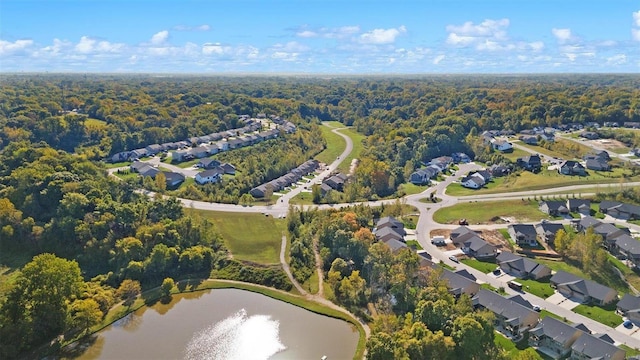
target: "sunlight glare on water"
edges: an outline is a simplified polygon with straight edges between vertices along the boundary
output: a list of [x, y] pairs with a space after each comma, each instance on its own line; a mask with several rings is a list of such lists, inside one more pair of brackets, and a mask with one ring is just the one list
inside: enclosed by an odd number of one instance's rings
[[279, 340], [279, 322], [266, 315], [255, 315], [248, 317], [245, 309], [242, 309], [233, 315], [196, 333], [189, 342], [186, 348], [186, 359], [193, 360], [215, 359], [220, 360], [265, 360], [286, 348]]

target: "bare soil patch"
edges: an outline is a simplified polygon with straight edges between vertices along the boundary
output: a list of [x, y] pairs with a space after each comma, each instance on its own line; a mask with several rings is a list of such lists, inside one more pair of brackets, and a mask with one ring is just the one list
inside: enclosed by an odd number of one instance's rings
[[617, 149], [622, 148], [626, 148], [626, 145], [619, 141], [614, 139], [599, 139], [595, 140], [586, 140], [583, 142], [591, 146], [594, 146], [609, 150]]
[[[495, 230], [477, 230], [478, 235], [489, 243], [495, 246], [500, 250], [507, 250], [512, 251], [509, 243], [502, 235], [499, 231]], [[445, 237], [445, 239], [449, 238], [451, 230], [447, 229], [434, 229], [430, 231], [430, 237], [441, 236]], [[439, 248], [445, 250], [453, 250], [457, 247], [451, 243], [447, 243], [447, 245]]]

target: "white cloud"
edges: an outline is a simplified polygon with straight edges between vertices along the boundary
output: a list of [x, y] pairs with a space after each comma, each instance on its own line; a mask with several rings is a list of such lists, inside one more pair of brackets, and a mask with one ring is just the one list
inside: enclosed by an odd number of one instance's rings
[[553, 34], [560, 43], [563, 43], [573, 39], [573, 36], [570, 29], [566, 28], [553, 28], [552, 31]]
[[632, 29], [632, 38], [636, 41], [640, 41], [640, 29]]
[[[75, 51], [81, 54], [85, 54], [97, 52], [100, 53], [108, 53], [117, 52], [123, 49], [126, 45], [119, 43], [111, 43], [107, 41], [100, 41], [96, 39], [86, 36], [82, 36], [79, 42], [74, 47]], [[58, 51], [63, 43], [59, 41], [57, 43], [54, 39], [54, 46], [53, 50], [55, 50], [55, 46], [58, 45]]]
[[360, 35], [359, 41], [364, 44], [389, 44], [395, 42], [396, 38], [400, 35], [406, 32], [406, 29], [403, 25], [398, 28], [384, 29], [375, 29], [369, 32], [364, 33]]
[[298, 37], [307, 38], [317, 37], [319, 35], [316, 32], [308, 30], [303, 30], [305, 31], [301, 31], [296, 34]]
[[163, 43], [167, 40], [169, 36], [169, 32], [167, 30], [163, 30], [153, 35], [151, 39], [151, 43], [155, 45], [159, 45]]
[[446, 42], [453, 45], [462, 46], [466, 46], [472, 44], [476, 39], [476, 37], [468, 36], [462, 36], [458, 35], [455, 33], [450, 33], [447, 38]]
[[635, 26], [640, 27], [640, 10], [636, 12], [633, 12], [632, 14]]
[[195, 26], [179, 25], [174, 26], [172, 30], [179, 31], [207, 31], [211, 30], [211, 29], [210, 25], [206, 24], [202, 24], [204, 25]]
[[358, 33], [360, 32], [360, 28], [357, 26], [346, 26], [334, 28], [330, 28], [324, 27], [313, 29], [307, 26], [303, 26], [295, 31], [295, 36], [303, 38], [316, 38], [343, 39]]
[[445, 28], [449, 33], [459, 35], [457, 36], [480, 37], [490, 37], [500, 39], [507, 37], [505, 30], [509, 25], [509, 19], [504, 18], [499, 20], [486, 19], [481, 24], [475, 24], [469, 21], [460, 26], [453, 25], [449, 25]]
[[0, 40], [0, 55], [5, 55], [17, 52], [22, 51], [30, 47], [34, 44], [33, 40], [27, 39], [22, 40], [16, 40], [15, 42], [11, 42], [2, 40]]
[[432, 62], [434, 65], [438, 65], [441, 61], [445, 59], [446, 56], [442, 54], [435, 57]]
[[535, 42], [529, 43], [529, 45], [532, 50], [537, 52], [543, 50], [544, 48], [544, 43], [540, 41]]
[[225, 48], [219, 43], [204, 43], [202, 47], [202, 53], [206, 55], [221, 55], [225, 53]]
[[627, 62], [627, 58], [625, 54], [617, 54], [606, 59], [607, 63], [607, 64], [614, 65], [621, 65]]

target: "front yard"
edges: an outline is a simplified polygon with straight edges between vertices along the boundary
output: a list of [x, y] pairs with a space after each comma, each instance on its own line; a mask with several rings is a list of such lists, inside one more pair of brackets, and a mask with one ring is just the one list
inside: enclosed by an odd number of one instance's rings
[[461, 261], [462, 263], [471, 267], [486, 274], [491, 272], [497, 268], [497, 264], [493, 261], [482, 261], [475, 259], [462, 259]]
[[582, 304], [572, 309], [572, 311], [579, 314], [592, 319], [608, 326], [615, 328], [623, 322], [622, 317], [615, 312], [615, 305], [608, 305], [605, 307], [601, 307], [593, 305], [588, 305]]

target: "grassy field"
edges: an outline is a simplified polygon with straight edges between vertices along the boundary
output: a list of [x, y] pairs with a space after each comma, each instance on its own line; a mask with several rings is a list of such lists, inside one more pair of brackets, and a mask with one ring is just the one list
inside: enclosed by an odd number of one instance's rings
[[523, 150], [514, 147], [512, 152], [509, 152], [503, 153], [497, 152], [501, 154], [506, 158], [513, 162], [516, 162], [518, 158], [530, 155], [531, 154]]
[[619, 292], [630, 292], [627, 284], [620, 279], [620, 278], [613, 270], [597, 274], [597, 277], [584, 272], [580, 269], [569, 262], [564, 260], [559, 261], [536, 259], [536, 261], [549, 267], [553, 270], [558, 271], [560, 270], [568, 272], [583, 278], [592, 280], [601, 284], [606, 285], [617, 290]]
[[[422, 185], [417, 185], [410, 183], [404, 183], [399, 186], [399, 192], [403, 192], [407, 195], [416, 194], [420, 193], [428, 189], [429, 187], [430, 186]], [[427, 201], [429, 201], [430, 202], [428, 198]]]
[[0, 301], [4, 298], [16, 280], [18, 275], [18, 270], [24, 266], [28, 262], [32, 259], [32, 254], [28, 252], [15, 251], [4, 248], [0, 252]]
[[455, 205], [437, 210], [434, 214], [434, 221], [441, 223], [449, 223], [456, 222], [462, 218], [466, 218], [471, 223], [487, 223], [495, 221], [499, 216], [512, 217], [521, 222], [532, 221], [536, 221], [542, 219], [549, 219], [549, 216], [540, 211], [536, 202], [532, 200], [504, 200], [502, 201], [459, 203]]
[[523, 290], [539, 297], [545, 299], [554, 294], [554, 289], [550, 285], [549, 278], [543, 281], [528, 279], [527, 280], [521, 279], [516, 280], [523, 285]]
[[416, 250], [423, 250], [422, 246], [415, 240], [409, 240], [407, 241], [406, 242], [407, 246], [411, 247], [414, 246]]
[[[326, 148], [315, 157], [318, 161], [328, 164], [332, 162], [345, 150], [346, 146], [345, 140], [340, 136], [332, 132], [332, 128], [343, 127], [343, 126], [333, 126], [335, 122], [332, 122], [328, 125], [332, 126], [331, 128], [327, 126], [320, 126], [321, 131], [324, 138], [327, 144]], [[343, 124], [337, 123], [341, 125]]]
[[546, 189], [551, 188], [565, 186], [578, 185], [601, 184], [616, 184], [622, 181], [627, 182], [639, 181], [640, 176], [623, 178], [623, 175], [630, 176], [630, 172], [626, 169], [618, 168], [610, 172], [601, 172], [589, 171], [589, 176], [569, 176], [560, 174], [556, 171], [544, 170], [537, 174], [526, 171], [505, 177], [495, 179], [485, 188], [476, 190], [464, 188], [459, 183], [453, 183], [446, 188], [446, 194], [454, 196], [462, 196], [482, 194], [488, 194]]
[[615, 328], [623, 322], [622, 317], [615, 312], [615, 305], [609, 305], [608, 307], [604, 308], [598, 306], [594, 306], [581, 304], [574, 308], [572, 311], [592, 319], [608, 326]]
[[272, 217], [257, 213], [242, 213], [220, 212], [202, 210], [186, 209], [185, 207], [185, 211], [195, 213], [207, 218], [214, 222], [231, 252], [236, 259], [265, 264], [274, 264], [279, 263], [279, 255], [282, 236], [286, 226], [286, 220], [282, 219], [275, 219]]
[[363, 149], [363, 145], [362, 141], [367, 137], [365, 135], [358, 133], [354, 130], [350, 129], [345, 129], [340, 131], [341, 133], [348, 136], [352, 139], [353, 145], [353, 149], [351, 154], [344, 158], [338, 168], [341, 171], [347, 173], [349, 170], [352, 159], [359, 159], [361, 153]]
[[[508, 358], [517, 358], [518, 354], [530, 347], [529, 346], [526, 339], [516, 343], [500, 334], [501, 333], [496, 332], [494, 338], [494, 343], [500, 348], [505, 350], [508, 354]], [[537, 352], [535, 359], [545, 360], [549, 358]], [[526, 359], [531, 359], [530, 357]]]
[[546, 317], [551, 317], [560, 320], [564, 322], [568, 322], [563, 318], [556, 314], [550, 312], [546, 310], [542, 309], [539, 314], [540, 314], [540, 319], [544, 319]]
[[494, 262], [487, 262], [474, 259], [462, 259], [461, 262], [473, 268], [486, 274], [487, 273], [491, 272], [497, 268], [497, 264]]

